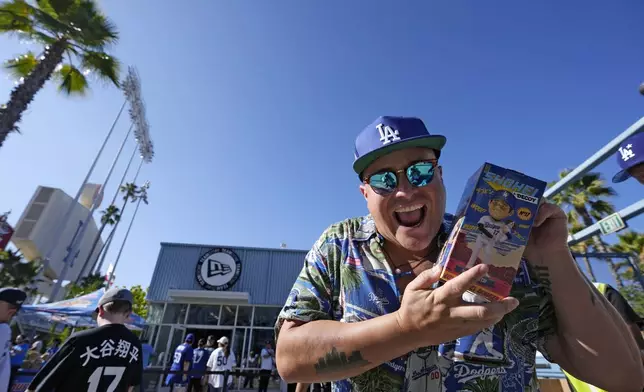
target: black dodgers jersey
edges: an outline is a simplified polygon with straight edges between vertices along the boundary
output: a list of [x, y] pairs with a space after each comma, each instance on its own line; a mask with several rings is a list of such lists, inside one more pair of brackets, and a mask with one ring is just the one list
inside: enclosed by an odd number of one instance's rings
[[130, 387], [141, 383], [143, 368], [141, 342], [128, 328], [121, 324], [109, 324], [103, 326], [71, 335], [56, 354], [50, 358], [31, 383], [29, 389], [36, 391], [76, 391], [99, 392], [125, 392]]

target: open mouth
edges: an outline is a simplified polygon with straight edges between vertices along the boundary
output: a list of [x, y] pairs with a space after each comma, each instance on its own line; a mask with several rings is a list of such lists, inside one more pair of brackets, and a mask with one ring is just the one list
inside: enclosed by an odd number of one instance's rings
[[413, 206], [395, 208], [394, 215], [397, 222], [400, 226], [407, 227], [411, 228], [419, 226], [423, 221], [426, 214], [427, 207], [422, 204], [411, 205]]

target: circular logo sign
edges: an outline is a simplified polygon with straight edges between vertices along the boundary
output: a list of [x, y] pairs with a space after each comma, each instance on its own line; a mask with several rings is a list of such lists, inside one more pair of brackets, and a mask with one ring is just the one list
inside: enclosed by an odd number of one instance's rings
[[230, 289], [237, 281], [241, 273], [241, 262], [236, 253], [229, 249], [219, 248], [214, 248], [205, 253], [199, 260], [196, 267], [196, 279], [201, 286], [208, 290], [223, 291]]

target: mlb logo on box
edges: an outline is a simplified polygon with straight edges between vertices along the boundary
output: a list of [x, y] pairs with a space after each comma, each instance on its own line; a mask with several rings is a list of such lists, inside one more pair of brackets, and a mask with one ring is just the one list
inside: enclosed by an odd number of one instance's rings
[[530, 234], [536, 212], [546, 187], [546, 183], [518, 172], [491, 164], [486, 162], [468, 181], [457, 210], [455, 221], [451, 234], [439, 257], [439, 263], [444, 267], [440, 278], [445, 281], [453, 278], [464, 271], [478, 264], [489, 264], [489, 272], [470, 291], [484, 299], [492, 301], [504, 298], [509, 294]]

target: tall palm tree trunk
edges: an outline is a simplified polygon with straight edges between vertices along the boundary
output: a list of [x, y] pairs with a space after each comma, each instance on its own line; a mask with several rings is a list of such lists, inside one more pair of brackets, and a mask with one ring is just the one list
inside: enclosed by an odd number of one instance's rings
[[[129, 195], [126, 195], [125, 200], [124, 198], [124, 203], [119, 213], [120, 217], [113, 226], [109, 237], [109, 241], [108, 241], [103, 245], [102, 254], [100, 253], [93, 265], [91, 271], [94, 271], [94, 273], [100, 273], [101, 269], [107, 253], [111, 244], [111, 240], [123, 216], [129, 200]], [[98, 261], [100, 257], [100, 262]]]
[[[617, 267], [611, 258], [607, 258], [605, 259], [609, 266], [612, 275], [616, 283], [618, 289], [623, 289], [623, 281], [619, 275]], [[593, 245], [596, 250], [601, 253], [608, 253], [607, 244], [603, 241], [599, 235], [592, 236]], [[591, 216], [586, 208], [582, 207], [576, 209], [579, 215], [582, 219], [587, 228], [593, 225], [593, 221]]]
[[111, 230], [106, 241], [99, 252], [98, 256], [93, 265], [91, 270], [93, 274], [100, 274], [102, 267], [113, 238], [116, 230], [116, 225], [114, 225]]
[[13, 89], [10, 95], [10, 99], [5, 108], [0, 108], [0, 148], [2, 146], [7, 137], [10, 132], [18, 130], [17, 125], [20, 122], [22, 114], [28, 107], [38, 92], [51, 77], [57, 66], [62, 61], [67, 44], [66, 39], [62, 39], [52, 44], [43, 54], [44, 58], [38, 63], [34, 69], [24, 80], [24, 81]]
[[597, 280], [591, 265], [590, 260], [587, 256], [583, 256], [583, 261], [590, 277], [593, 282], [596, 282]]

